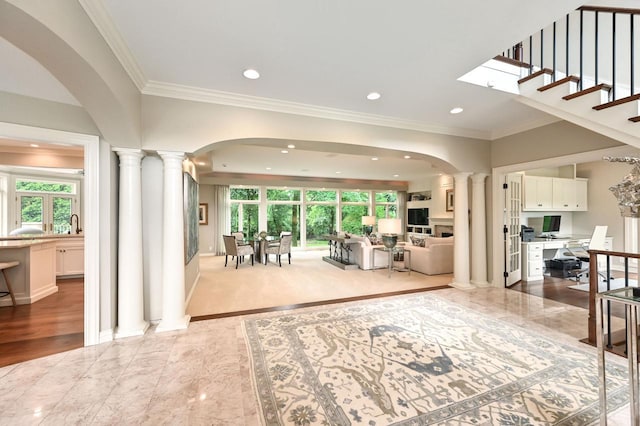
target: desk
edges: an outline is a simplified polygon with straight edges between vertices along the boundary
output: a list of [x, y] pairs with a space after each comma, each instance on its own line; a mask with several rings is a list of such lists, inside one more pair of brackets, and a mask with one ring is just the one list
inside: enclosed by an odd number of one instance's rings
[[[562, 238], [551, 239], [541, 238], [536, 238], [530, 242], [521, 242], [522, 268], [522, 276], [521, 281], [526, 281], [544, 280], [545, 264], [545, 260], [567, 257], [562, 254], [563, 250], [569, 246], [582, 245], [588, 245], [590, 241], [590, 236], [580, 235], [575, 235]], [[612, 237], [606, 237], [605, 242], [605, 250], [612, 250], [613, 244]]]
[[630, 401], [629, 406], [631, 424], [636, 425], [640, 424], [640, 407], [638, 365], [637, 359], [638, 355], [637, 318], [637, 310], [640, 305], [640, 298], [633, 295], [634, 288], [627, 287], [596, 294], [596, 338], [598, 353], [599, 389], [600, 425], [607, 425], [606, 377], [604, 330], [605, 321], [603, 315], [604, 311], [603, 306], [605, 300], [624, 304], [625, 308], [627, 348], [630, 348], [628, 355], [628, 368]]
[[380, 251], [387, 252], [389, 257], [388, 262], [388, 277], [390, 278], [393, 269], [394, 259], [395, 254], [402, 254], [405, 268], [402, 271], [406, 270], [410, 276], [411, 268], [411, 250], [403, 246], [397, 246], [392, 248], [382, 247], [375, 247], [371, 252], [371, 259], [372, 271], [375, 271], [375, 251]]

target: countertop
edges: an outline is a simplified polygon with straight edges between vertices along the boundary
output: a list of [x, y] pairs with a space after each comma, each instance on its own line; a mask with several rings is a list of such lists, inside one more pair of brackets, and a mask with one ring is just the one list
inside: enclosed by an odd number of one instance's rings
[[63, 239], [83, 239], [85, 234], [45, 234], [47, 235], [39, 234], [21, 234], [23, 235], [8, 236], [0, 237], [0, 241], [30, 240], [40, 240]]
[[19, 240], [12, 240], [0, 241], [0, 249], [23, 248], [47, 243], [52, 242], [51, 239], [23, 239]]

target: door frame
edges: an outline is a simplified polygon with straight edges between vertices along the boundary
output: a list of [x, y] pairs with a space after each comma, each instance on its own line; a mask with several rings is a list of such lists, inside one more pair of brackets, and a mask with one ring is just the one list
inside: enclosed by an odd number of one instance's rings
[[[609, 148], [557, 157], [516, 164], [497, 167], [492, 169], [492, 194], [503, 194], [504, 190], [502, 186], [505, 181], [506, 174], [540, 168], [558, 167], [570, 164], [575, 164], [602, 160], [604, 156], [623, 156], [628, 155], [632, 152], [637, 152], [637, 148], [627, 145], [622, 145], [617, 147]], [[505, 260], [503, 234], [504, 209], [506, 208], [503, 196], [493, 196], [492, 207], [492, 228], [494, 231], [492, 237], [492, 286], [497, 287], [504, 287], [504, 262]]]
[[84, 286], [84, 345], [88, 346], [100, 343], [99, 339], [100, 315], [100, 298], [99, 240], [98, 236], [100, 219], [99, 196], [99, 136], [41, 128], [4, 122], [0, 122], [0, 137], [49, 143], [63, 143], [81, 146], [84, 148], [84, 190], [81, 199], [84, 209], [84, 225], [85, 263]]

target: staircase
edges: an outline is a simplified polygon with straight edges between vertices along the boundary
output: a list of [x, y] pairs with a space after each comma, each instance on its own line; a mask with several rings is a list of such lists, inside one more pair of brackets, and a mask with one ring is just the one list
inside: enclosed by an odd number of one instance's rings
[[584, 7], [575, 11], [536, 34], [494, 59], [513, 68], [522, 77], [518, 79], [519, 95], [516, 100], [532, 107], [627, 144], [640, 148], [640, 94], [635, 86], [640, 74], [636, 66], [636, 56], [640, 56], [640, 35], [636, 28], [640, 28], [640, 9], [623, 9], [592, 7]]

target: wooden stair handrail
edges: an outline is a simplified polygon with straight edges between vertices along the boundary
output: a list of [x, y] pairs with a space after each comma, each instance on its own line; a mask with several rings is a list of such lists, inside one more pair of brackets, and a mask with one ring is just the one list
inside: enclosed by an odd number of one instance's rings
[[602, 83], [599, 84], [580, 91], [567, 95], [562, 98], [565, 100], [570, 100], [587, 94], [601, 90], [611, 91], [612, 87], [610, 85]]
[[597, 6], [581, 6], [577, 10], [587, 11], [600, 12], [611, 13], [634, 14], [640, 14], [640, 9], [626, 8], [607, 7]]
[[580, 81], [579, 77], [571, 75], [546, 85], [538, 88], [537, 91], [542, 92], [569, 82], [574, 82], [576, 83]]
[[503, 62], [512, 65], [517, 66], [523, 68], [529, 69], [531, 66], [530, 64], [514, 59], [506, 57], [501, 55], [496, 55], [493, 59], [497, 61]]
[[518, 80], [518, 84], [521, 84], [537, 77], [544, 74], [552, 75], [554, 71], [548, 68], [544, 68], [540, 70], [535, 72], [530, 75]]
[[594, 106], [593, 109], [598, 111], [601, 110], [619, 105], [630, 102], [640, 99], [640, 94], [636, 94], [630, 96], [613, 101], [603, 104]]

